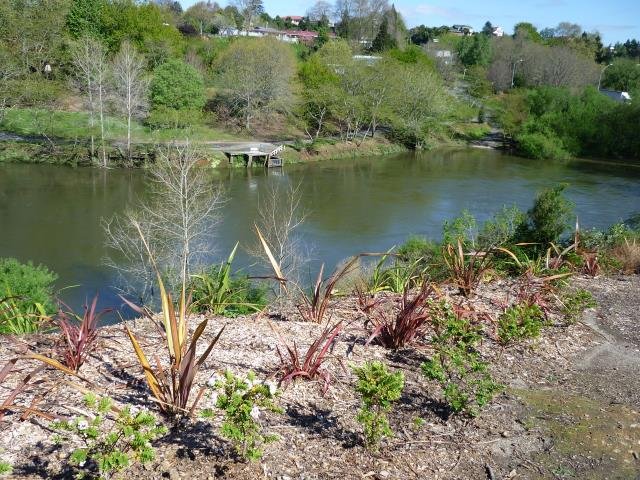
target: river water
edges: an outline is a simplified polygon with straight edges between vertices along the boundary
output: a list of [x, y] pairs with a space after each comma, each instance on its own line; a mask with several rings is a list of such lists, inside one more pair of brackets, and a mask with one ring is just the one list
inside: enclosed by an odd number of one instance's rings
[[[301, 184], [301, 205], [309, 214], [300, 232], [313, 253], [313, 264], [325, 263], [330, 267], [352, 254], [367, 251], [385, 251], [413, 234], [439, 238], [443, 221], [459, 214], [462, 209], [468, 209], [480, 220], [485, 220], [504, 205], [515, 205], [527, 210], [537, 191], [561, 182], [569, 183], [568, 196], [575, 202], [582, 227], [605, 227], [640, 211], [640, 166], [598, 161], [543, 162], [511, 157], [495, 151], [478, 149], [447, 149], [417, 155], [409, 154], [389, 157], [325, 162], [268, 171], [236, 169], [218, 173], [219, 181], [224, 184], [228, 197], [215, 244], [220, 257], [211, 260], [217, 262], [228, 253], [237, 240], [243, 245], [254, 242], [252, 230], [258, 199], [271, 182]], [[0, 257], [13, 257], [45, 264], [59, 274], [58, 288], [77, 285], [60, 293], [61, 298], [77, 309], [89, 297], [100, 291], [102, 305], [117, 306], [121, 304], [113, 288], [115, 275], [102, 261], [106, 254], [101, 219], [122, 211], [144, 195], [144, 172], [128, 170], [103, 170], [20, 164], [0, 166]], [[246, 257], [240, 256], [237, 266], [248, 265]]]

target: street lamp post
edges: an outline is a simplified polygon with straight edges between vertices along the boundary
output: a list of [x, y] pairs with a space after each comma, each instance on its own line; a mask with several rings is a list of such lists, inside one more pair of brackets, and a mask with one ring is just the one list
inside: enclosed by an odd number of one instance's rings
[[518, 61], [514, 62], [513, 67], [512, 73], [511, 88], [514, 88], [515, 76], [517, 64], [523, 62], [523, 59], [519, 59]]
[[600, 91], [601, 87], [601, 83], [604, 72], [607, 68], [613, 65], [614, 64], [609, 64], [603, 68], [600, 75], [598, 85], [598, 91]]

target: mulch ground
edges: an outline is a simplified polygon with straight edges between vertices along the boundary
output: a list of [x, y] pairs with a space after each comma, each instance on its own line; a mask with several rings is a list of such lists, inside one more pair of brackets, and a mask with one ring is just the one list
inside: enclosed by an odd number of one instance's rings
[[[321, 383], [299, 381], [285, 387], [279, 401], [285, 413], [264, 415], [262, 421], [266, 432], [277, 434], [280, 440], [265, 446], [261, 462], [243, 463], [234, 458], [231, 446], [219, 435], [220, 418], [168, 424], [169, 434], [157, 441], [157, 459], [149, 465], [135, 468], [125, 476], [144, 479], [170, 478], [305, 479], [413, 479], [558, 478], [544, 462], [535, 462], [536, 454], [552, 449], [553, 439], [548, 431], [531, 425], [527, 403], [521, 392], [547, 390], [574, 391], [577, 367], [589, 352], [603, 343], [602, 335], [592, 326], [581, 322], [567, 327], [559, 316], [551, 314], [551, 324], [538, 340], [505, 349], [495, 340], [495, 319], [504, 306], [514, 301], [517, 284], [511, 280], [499, 280], [483, 285], [470, 301], [445, 288], [442, 294], [474, 315], [486, 328], [480, 351], [484, 359], [491, 361], [491, 374], [507, 388], [476, 419], [452, 416], [443, 401], [439, 387], [422, 376], [419, 365], [431, 356], [427, 330], [416, 347], [393, 352], [376, 345], [365, 345], [368, 334], [354, 298], [343, 298], [334, 303], [332, 319], [344, 319], [348, 324], [330, 354], [326, 367], [333, 380], [324, 396]], [[279, 335], [303, 350], [322, 327], [296, 320], [293, 314], [287, 320], [265, 314], [233, 319], [211, 318], [201, 349], [224, 323], [227, 328], [196, 380], [204, 385], [211, 374], [229, 369], [242, 374], [252, 369], [260, 379], [276, 378], [279, 362], [276, 348], [281, 342]], [[54, 445], [48, 420], [33, 416], [20, 422], [21, 412], [11, 411], [0, 423], [0, 459], [11, 462], [14, 478], [69, 478], [66, 462], [73, 445]], [[373, 359], [382, 360], [393, 369], [403, 369], [406, 379], [403, 395], [389, 418], [395, 436], [385, 441], [376, 455], [363, 448], [360, 426], [355, 419], [359, 404], [350, 367]], [[116, 402], [154, 408], [130, 343], [121, 325], [102, 328], [98, 347], [81, 370], [81, 375], [92, 382], [94, 391], [108, 393]], [[15, 401], [23, 406], [42, 396], [38, 408], [56, 415], [73, 415], [83, 396], [65, 383], [70, 380], [58, 372], [48, 368]], [[52, 334], [15, 339], [0, 338], [0, 365], [23, 352], [24, 345], [40, 353], [54, 350], [56, 337]], [[129, 322], [146, 351], [163, 352], [161, 342], [147, 321]], [[38, 364], [24, 360], [0, 388], [0, 402], [7, 396], [12, 387]], [[605, 280], [581, 279], [581, 285], [587, 288]], [[635, 286], [640, 285], [637, 277], [632, 277]], [[190, 326], [195, 326], [199, 319], [193, 318]], [[201, 406], [208, 406], [206, 397]]]

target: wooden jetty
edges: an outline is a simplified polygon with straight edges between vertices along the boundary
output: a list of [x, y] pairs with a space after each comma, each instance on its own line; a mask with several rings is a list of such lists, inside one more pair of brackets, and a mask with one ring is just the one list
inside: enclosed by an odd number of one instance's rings
[[269, 143], [244, 143], [240, 144], [230, 145], [223, 150], [231, 165], [233, 162], [234, 157], [242, 157], [247, 168], [251, 167], [254, 162], [264, 164], [266, 168], [281, 167], [283, 163], [279, 155], [284, 149], [284, 145], [277, 146]]

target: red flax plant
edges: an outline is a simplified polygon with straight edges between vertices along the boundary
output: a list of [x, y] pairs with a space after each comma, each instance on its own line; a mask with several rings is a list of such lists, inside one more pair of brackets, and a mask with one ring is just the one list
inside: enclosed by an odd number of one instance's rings
[[410, 288], [405, 287], [400, 303], [399, 310], [391, 313], [381, 308], [375, 310], [368, 316], [368, 320], [373, 326], [373, 331], [366, 343], [368, 344], [375, 341], [386, 348], [395, 350], [413, 343], [423, 326], [430, 321], [431, 315], [428, 300], [435, 291], [429, 282], [424, 281], [417, 295], [410, 299]]
[[70, 311], [65, 312], [61, 310], [58, 314], [57, 318], [57, 322], [62, 334], [62, 345], [59, 349], [59, 354], [65, 365], [76, 373], [85, 362], [90, 353], [95, 349], [99, 332], [98, 325], [100, 318], [105, 314], [111, 311], [111, 309], [106, 309], [96, 313], [96, 309], [98, 298], [96, 294], [90, 306], [85, 304], [84, 309], [84, 313], [82, 317]]
[[[189, 400], [195, 377], [199, 369], [207, 359], [224, 330], [224, 326], [213, 339], [200, 357], [196, 357], [197, 342], [204, 332], [208, 323], [207, 318], [199, 324], [192, 335], [191, 342], [187, 340], [189, 309], [186, 293], [186, 282], [184, 278], [177, 312], [170, 294], [166, 290], [154, 258], [138, 224], [134, 224], [141, 237], [157, 276], [159, 286], [162, 309], [162, 326], [159, 331], [165, 341], [169, 362], [168, 366], [163, 366], [158, 355], [154, 355], [155, 369], [150, 363], [136, 338], [127, 325], [125, 329], [131, 341], [138, 360], [145, 374], [146, 380], [155, 400], [163, 413], [173, 415], [185, 414], [192, 415], [206, 388], [202, 387], [189, 408]], [[141, 308], [123, 299], [132, 309], [149, 319], [158, 326], [148, 309]]]
[[330, 372], [324, 368], [324, 364], [327, 360], [332, 347], [343, 329], [343, 322], [327, 323], [307, 349], [301, 353], [296, 342], [288, 343], [273, 323], [271, 327], [279, 337], [282, 345], [277, 347], [277, 351], [280, 361], [279, 372], [282, 376], [281, 383], [286, 385], [298, 378], [310, 380], [319, 379], [323, 381], [323, 395], [327, 390], [331, 382]]
[[467, 296], [471, 295], [478, 285], [486, 272], [491, 269], [492, 263], [492, 259], [489, 252], [478, 252], [464, 253], [462, 242], [458, 239], [457, 248], [450, 244], [443, 248], [443, 258], [451, 280], [455, 283], [462, 295]]

